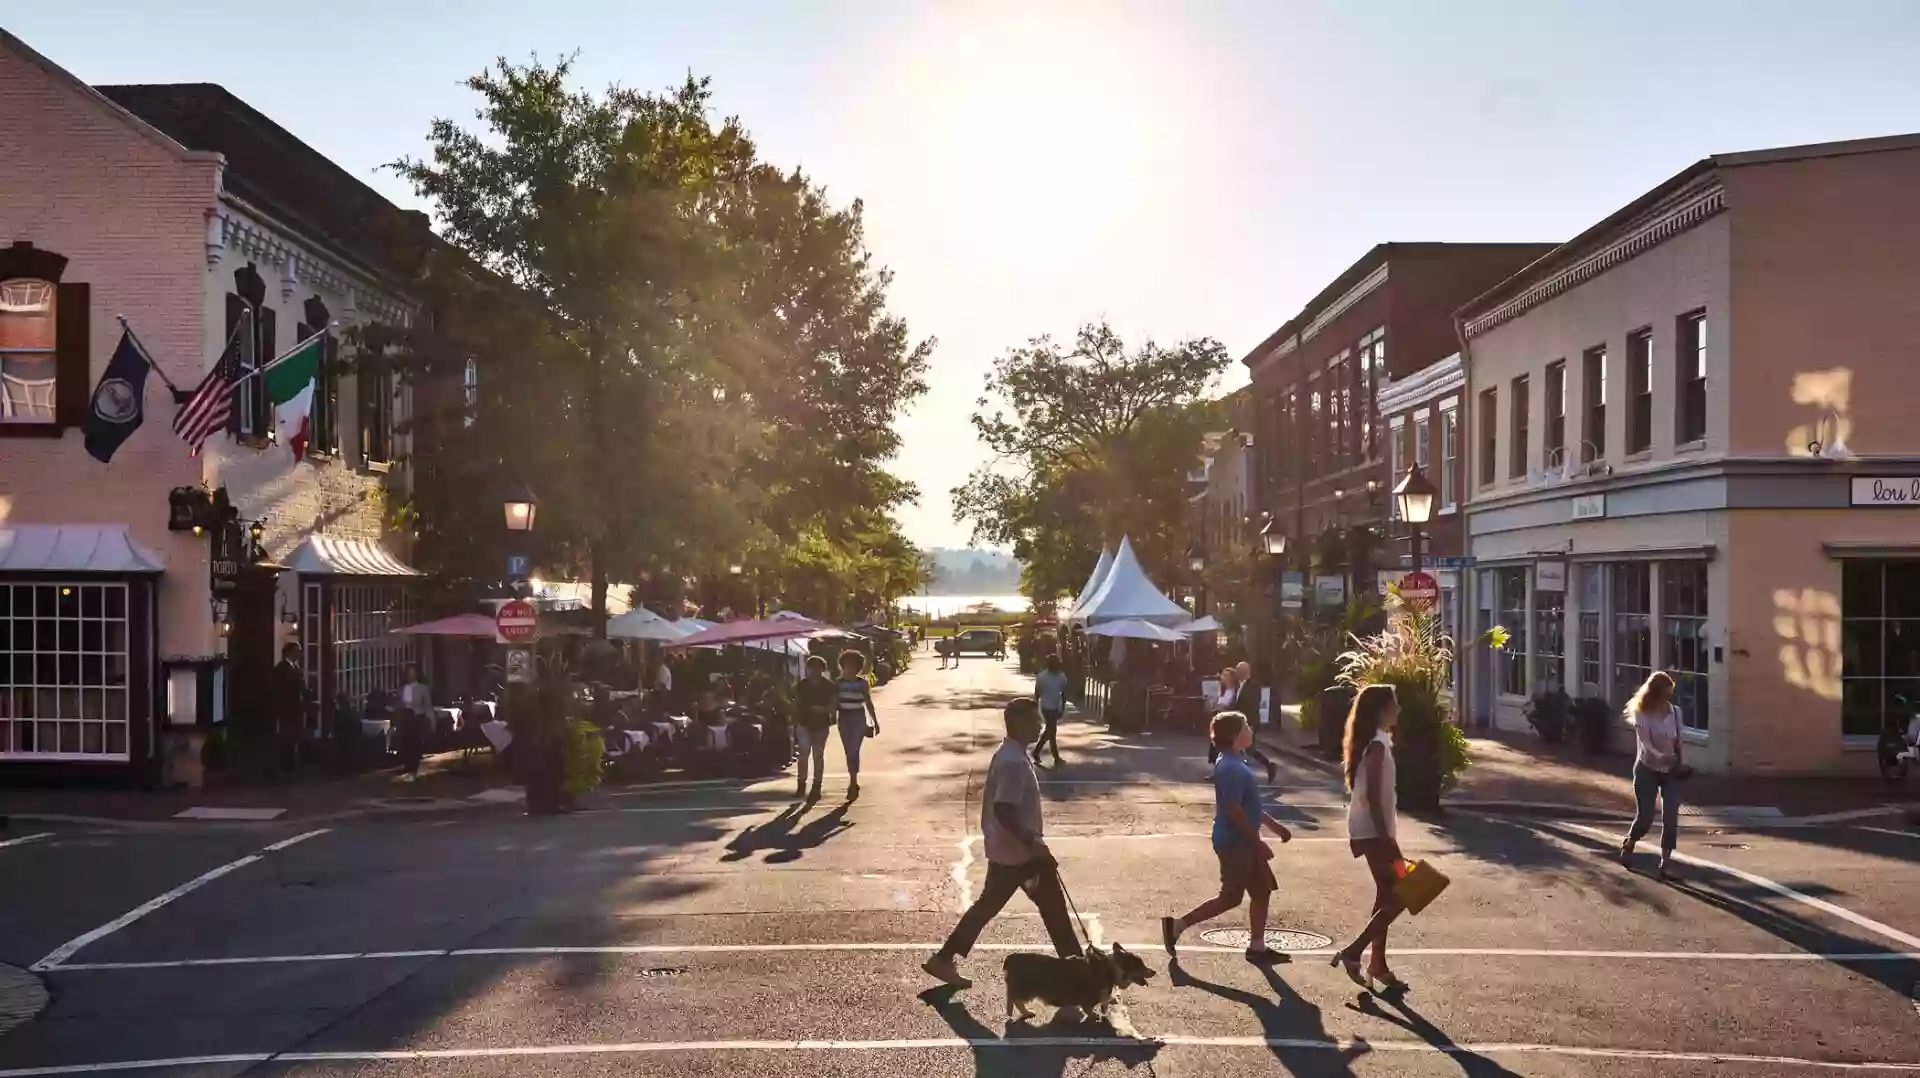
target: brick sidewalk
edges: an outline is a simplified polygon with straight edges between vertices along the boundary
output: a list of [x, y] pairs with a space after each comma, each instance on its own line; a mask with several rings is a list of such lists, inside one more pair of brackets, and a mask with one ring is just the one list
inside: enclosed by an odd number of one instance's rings
[[[1629, 780], [1632, 759], [1626, 755], [1587, 756], [1571, 746], [1547, 746], [1531, 735], [1504, 733], [1469, 738], [1470, 764], [1457, 788], [1445, 795], [1447, 803], [1524, 802], [1614, 813], [1632, 813], [1633, 801]], [[1788, 779], [1699, 776], [1684, 783], [1683, 801], [1701, 809], [1773, 809], [1789, 817], [1856, 811], [1891, 806], [1914, 808], [1920, 786], [1903, 796], [1873, 777]], [[1262, 743], [1310, 764], [1333, 772], [1337, 765], [1320, 754], [1316, 739], [1300, 729], [1294, 718], [1297, 708], [1288, 707], [1284, 721], [1263, 731]]]
[[191, 808], [285, 810], [271, 819], [280, 822], [371, 812], [466, 807], [475, 794], [509, 784], [508, 774], [492, 757], [481, 755], [463, 763], [456, 752], [428, 756], [416, 783], [401, 783], [392, 769], [340, 778], [317, 766], [308, 774], [286, 782], [219, 785], [200, 790], [141, 790], [114, 784], [0, 787], [0, 816], [95, 819], [135, 822], [164, 822]]

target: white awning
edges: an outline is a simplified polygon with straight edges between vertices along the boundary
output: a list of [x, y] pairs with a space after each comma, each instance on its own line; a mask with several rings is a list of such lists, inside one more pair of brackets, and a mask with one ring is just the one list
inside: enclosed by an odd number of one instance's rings
[[287, 567], [294, 572], [309, 575], [392, 577], [415, 577], [425, 575], [400, 561], [374, 541], [323, 535], [313, 535], [302, 543], [287, 560]]
[[165, 563], [159, 555], [131, 538], [126, 525], [21, 524], [0, 526], [0, 572], [161, 573]]

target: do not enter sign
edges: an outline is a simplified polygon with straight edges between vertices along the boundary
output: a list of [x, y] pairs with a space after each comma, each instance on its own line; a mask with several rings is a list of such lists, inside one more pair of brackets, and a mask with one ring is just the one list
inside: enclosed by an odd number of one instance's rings
[[497, 642], [510, 644], [527, 642], [533, 639], [537, 632], [537, 613], [535, 608], [526, 601], [515, 599], [503, 603], [497, 608], [495, 617]]
[[1423, 571], [1409, 572], [1400, 582], [1398, 592], [1402, 601], [1415, 610], [1428, 610], [1437, 602], [1439, 591], [1436, 579]]

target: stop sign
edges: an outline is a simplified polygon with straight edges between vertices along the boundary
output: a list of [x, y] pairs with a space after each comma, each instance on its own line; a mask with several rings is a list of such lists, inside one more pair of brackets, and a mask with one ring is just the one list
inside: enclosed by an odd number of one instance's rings
[[1414, 610], [1425, 610], [1431, 608], [1438, 598], [1439, 591], [1436, 579], [1423, 571], [1409, 572], [1400, 582], [1398, 592], [1402, 601]]
[[503, 603], [497, 608], [495, 617], [497, 641], [501, 643], [523, 643], [532, 639], [537, 633], [537, 612], [533, 605], [523, 600], [514, 599]]

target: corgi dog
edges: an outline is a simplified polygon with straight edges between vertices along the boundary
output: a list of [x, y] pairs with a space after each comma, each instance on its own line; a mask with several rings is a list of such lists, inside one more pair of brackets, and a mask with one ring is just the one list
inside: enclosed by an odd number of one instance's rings
[[1132, 985], [1144, 985], [1156, 974], [1144, 961], [1116, 943], [1109, 953], [1090, 947], [1082, 957], [1062, 958], [1051, 955], [1017, 952], [1007, 955], [1004, 964], [1007, 998], [1007, 1018], [1033, 1019], [1031, 1004], [1037, 1001], [1055, 1008], [1076, 1007], [1105, 1019], [1119, 992]]

